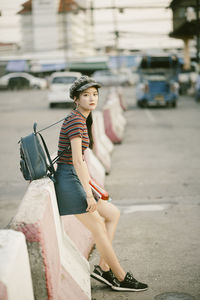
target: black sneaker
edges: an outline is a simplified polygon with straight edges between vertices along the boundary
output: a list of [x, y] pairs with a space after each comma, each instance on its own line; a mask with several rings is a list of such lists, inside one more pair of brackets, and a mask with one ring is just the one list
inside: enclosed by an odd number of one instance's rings
[[125, 277], [123, 281], [119, 281], [117, 280], [116, 284], [114, 284], [112, 285], [112, 289], [118, 291], [144, 291], [148, 289], [148, 285], [144, 283], [142, 283], [136, 280], [131, 273], [127, 272]]
[[97, 280], [102, 283], [107, 284], [107, 285], [112, 287], [114, 285], [118, 285], [118, 281], [111, 270], [111, 269], [108, 271], [103, 271], [100, 266], [96, 265], [94, 266], [94, 270], [91, 274], [91, 277]]

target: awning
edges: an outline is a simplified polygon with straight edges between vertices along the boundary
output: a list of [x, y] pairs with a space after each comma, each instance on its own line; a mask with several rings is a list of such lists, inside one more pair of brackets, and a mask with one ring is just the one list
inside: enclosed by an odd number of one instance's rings
[[29, 71], [29, 67], [27, 61], [25, 60], [12, 60], [8, 62], [6, 67], [6, 71], [9, 72], [24, 72]]
[[103, 70], [108, 69], [108, 67], [107, 62], [103, 61], [99, 61], [101, 62], [73, 62], [69, 64], [69, 69], [73, 71], [84, 71], [82, 70], [90, 71]]
[[65, 70], [67, 65], [65, 65], [67, 64], [63, 62], [61, 63], [36, 63], [32, 65], [31, 70], [33, 72], [45, 72], [54, 71]]

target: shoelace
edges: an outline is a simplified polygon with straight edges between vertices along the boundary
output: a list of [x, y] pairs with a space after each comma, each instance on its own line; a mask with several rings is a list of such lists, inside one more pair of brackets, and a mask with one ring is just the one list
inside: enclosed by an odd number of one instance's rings
[[126, 277], [126, 281], [130, 283], [134, 283], [132, 282], [137, 283], [139, 282], [133, 277], [132, 273], [128, 272]]
[[109, 274], [113, 280], [115, 277], [115, 276], [112, 271], [112, 270], [107, 271], [109, 272]]

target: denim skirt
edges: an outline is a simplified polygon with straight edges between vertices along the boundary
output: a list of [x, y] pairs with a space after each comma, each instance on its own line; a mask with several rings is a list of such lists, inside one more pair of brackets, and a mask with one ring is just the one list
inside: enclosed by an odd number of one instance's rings
[[73, 165], [59, 163], [56, 171], [55, 178], [56, 182], [55, 183], [55, 189], [56, 193], [59, 212], [61, 216], [64, 215], [70, 215], [86, 213], [87, 205], [86, 194], [80, 181], [77, 175]]

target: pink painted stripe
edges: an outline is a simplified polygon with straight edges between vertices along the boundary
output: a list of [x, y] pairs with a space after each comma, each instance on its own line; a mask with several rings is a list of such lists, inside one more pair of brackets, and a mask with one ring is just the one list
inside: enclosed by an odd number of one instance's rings
[[105, 131], [107, 135], [114, 144], [121, 143], [122, 140], [118, 137], [116, 132], [114, 130], [111, 117], [110, 113], [111, 114], [109, 109], [104, 109], [103, 114], [104, 117]]
[[62, 216], [62, 220], [64, 227], [65, 231], [67, 234], [75, 244], [79, 250], [86, 259], [88, 259], [89, 256], [94, 245], [94, 241], [92, 237], [92, 235], [89, 231], [76, 217], [72, 215], [67, 215], [69, 216]]
[[8, 300], [7, 289], [7, 288], [2, 281], [1, 283], [0, 281], [0, 300]]

